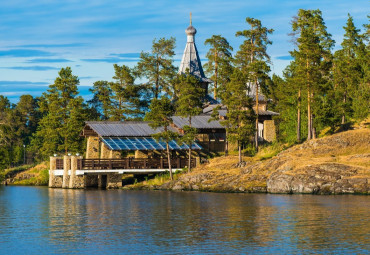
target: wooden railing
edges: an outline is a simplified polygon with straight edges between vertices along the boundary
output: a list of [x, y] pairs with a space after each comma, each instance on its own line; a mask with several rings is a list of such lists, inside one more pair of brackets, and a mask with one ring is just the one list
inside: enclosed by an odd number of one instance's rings
[[[169, 167], [168, 160], [160, 158], [161, 159], [152, 158], [148, 159], [144, 158], [140, 159], [130, 158], [126, 158], [122, 159], [78, 159], [77, 163], [79, 170], [102, 170], [113, 169], [111, 170], [118, 169], [168, 169]], [[172, 168], [176, 168], [177, 169], [186, 167], [188, 164], [188, 158], [175, 158], [171, 160], [171, 164]], [[195, 168], [196, 162], [195, 158], [191, 158], [191, 166]]]
[[63, 158], [57, 158], [56, 161], [56, 169], [63, 169], [64, 163]]

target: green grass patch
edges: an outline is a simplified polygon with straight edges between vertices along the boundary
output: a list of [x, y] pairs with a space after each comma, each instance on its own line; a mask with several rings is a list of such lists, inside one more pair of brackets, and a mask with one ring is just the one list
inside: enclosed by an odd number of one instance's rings
[[48, 185], [49, 178], [49, 174], [48, 169], [44, 169], [38, 171], [37, 175], [34, 176], [27, 179], [19, 180], [14, 181], [13, 185], [18, 185], [37, 186], [44, 186]]

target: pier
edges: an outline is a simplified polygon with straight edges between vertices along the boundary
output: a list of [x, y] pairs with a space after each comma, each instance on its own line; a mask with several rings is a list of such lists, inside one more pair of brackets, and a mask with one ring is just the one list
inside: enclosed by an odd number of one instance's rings
[[[81, 188], [96, 187], [109, 189], [122, 187], [122, 178], [123, 174], [152, 174], [164, 172], [168, 172], [169, 167], [168, 160], [164, 158], [134, 158], [112, 159], [102, 159], [98, 158], [94, 159], [84, 159], [79, 156], [64, 156], [63, 158], [59, 157], [50, 157], [49, 187], [56, 188]], [[188, 166], [188, 158], [172, 158], [171, 163], [172, 171], [182, 170], [184, 168]], [[192, 157], [191, 162], [192, 167], [196, 167], [196, 159]]]

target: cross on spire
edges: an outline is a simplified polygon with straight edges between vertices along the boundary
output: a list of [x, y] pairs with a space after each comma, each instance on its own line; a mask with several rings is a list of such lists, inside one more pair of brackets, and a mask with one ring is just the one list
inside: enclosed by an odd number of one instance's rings
[[192, 26], [192, 13], [190, 11], [190, 26]]

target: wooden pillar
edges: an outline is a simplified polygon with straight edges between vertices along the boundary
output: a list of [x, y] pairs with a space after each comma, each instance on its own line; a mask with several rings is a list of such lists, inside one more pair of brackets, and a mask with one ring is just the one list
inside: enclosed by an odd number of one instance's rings
[[89, 136], [87, 142], [86, 159], [99, 158], [99, 137]]
[[63, 177], [62, 188], [68, 188], [69, 184], [69, 173], [68, 173], [71, 168], [71, 157], [69, 156], [64, 156], [63, 163]]

